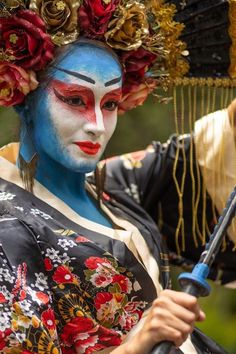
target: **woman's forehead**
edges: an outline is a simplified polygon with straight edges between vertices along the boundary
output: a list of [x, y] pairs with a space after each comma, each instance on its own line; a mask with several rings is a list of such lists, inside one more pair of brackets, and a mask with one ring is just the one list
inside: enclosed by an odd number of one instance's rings
[[60, 78], [66, 80], [73, 77], [86, 80], [91, 83], [95, 83], [99, 82], [108, 85], [111, 81], [116, 80], [121, 82], [122, 73], [121, 66], [113, 55], [105, 49], [94, 46], [88, 45], [79, 46], [74, 46], [72, 50], [65, 55], [62, 60], [58, 61], [54, 66], [54, 77]]

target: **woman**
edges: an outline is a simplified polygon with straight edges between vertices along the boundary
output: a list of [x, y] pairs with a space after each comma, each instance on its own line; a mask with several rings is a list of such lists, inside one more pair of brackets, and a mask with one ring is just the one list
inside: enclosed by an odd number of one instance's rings
[[[140, 202], [129, 196], [132, 186], [129, 179], [133, 176], [124, 173], [115, 160], [109, 163], [106, 182], [107, 192], [103, 188], [102, 168], [97, 168], [94, 181], [86, 182], [85, 174], [94, 170], [116, 126], [117, 108], [121, 100], [123, 71], [117, 56], [106, 46], [93, 40], [79, 40], [61, 50], [52, 64], [43, 71], [38, 89], [26, 97], [24, 102], [16, 107], [22, 119], [21, 141], [18, 164], [27, 189], [34, 192], [25, 191], [11, 152], [18, 147], [9, 146], [2, 150], [1, 167], [1, 254], [1, 349], [3, 353], [88, 353], [105, 349], [119, 353], [130, 353], [141, 354], [148, 353], [155, 344], [165, 340], [172, 341], [177, 348], [176, 353], [196, 353], [200, 352], [225, 353], [222, 349], [199, 332], [193, 332], [192, 343], [189, 337], [196, 321], [202, 321], [205, 317], [194, 297], [169, 290], [161, 290], [169, 286], [167, 249], [153, 220]], [[154, 148], [144, 157], [145, 169], [140, 168], [140, 182], [153, 166]], [[141, 198], [148, 196], [143, 189]], [[11, 33], [11, 41], [18, 41]], [[156, 154], [155, 160], [159, 160], [160, 154]], [[32, 171], [35, 176], [34, 184], [32, 180]], [[173, 141], [169, 146], [175, 148]]]

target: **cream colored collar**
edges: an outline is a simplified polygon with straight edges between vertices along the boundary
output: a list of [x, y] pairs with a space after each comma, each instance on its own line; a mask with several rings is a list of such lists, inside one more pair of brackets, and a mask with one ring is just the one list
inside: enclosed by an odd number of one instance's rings
[[[214, 203], [220, 215], [230, 194], [233, 190], [236, 183], [236, 152], [234, 131], [231, 126], [227, 110], [225, 109], [208, 115], [199, 120], [195, 124], [194, 139], [195, 143], [197, 160], [200, 166], [206, 188]], [[228, 235], [236, 246], [236, 220], [234, 219], [231, 226], [228, 231]]]

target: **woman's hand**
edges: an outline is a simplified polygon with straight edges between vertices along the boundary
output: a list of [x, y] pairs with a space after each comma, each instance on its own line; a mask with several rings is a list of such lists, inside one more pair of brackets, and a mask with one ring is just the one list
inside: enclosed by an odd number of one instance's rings
[[183, 293], [170, 290], [163, 290], [158, 298], [154, 301], [152, 306], [141, 330], [129, 341], [125, 344], [126, 348], [125, 352], [132, 354], [148, 354], [154, 345], [162, 341], [171, 341], [177, 347], [181, 346], [188, 336], [192, 332], [196, 321], [202, 321], [205, 319], [205, 315], [200, 308], [196, 298], [188, 294]]

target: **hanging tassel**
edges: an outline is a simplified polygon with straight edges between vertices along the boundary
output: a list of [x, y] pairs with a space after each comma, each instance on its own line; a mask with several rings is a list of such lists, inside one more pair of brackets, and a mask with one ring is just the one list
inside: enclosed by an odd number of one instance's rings
[[33, 193], [34, 182], [34, 178], [36, 171], [37, 164], [38, 158], [37, 153], [36, 155], [35, 153], [30, 162], [26, 162], [20, 153], [18, 159], [18, 164], [20, 172], [20, 176], [23, 182], [25, 189], [30, 192]]

